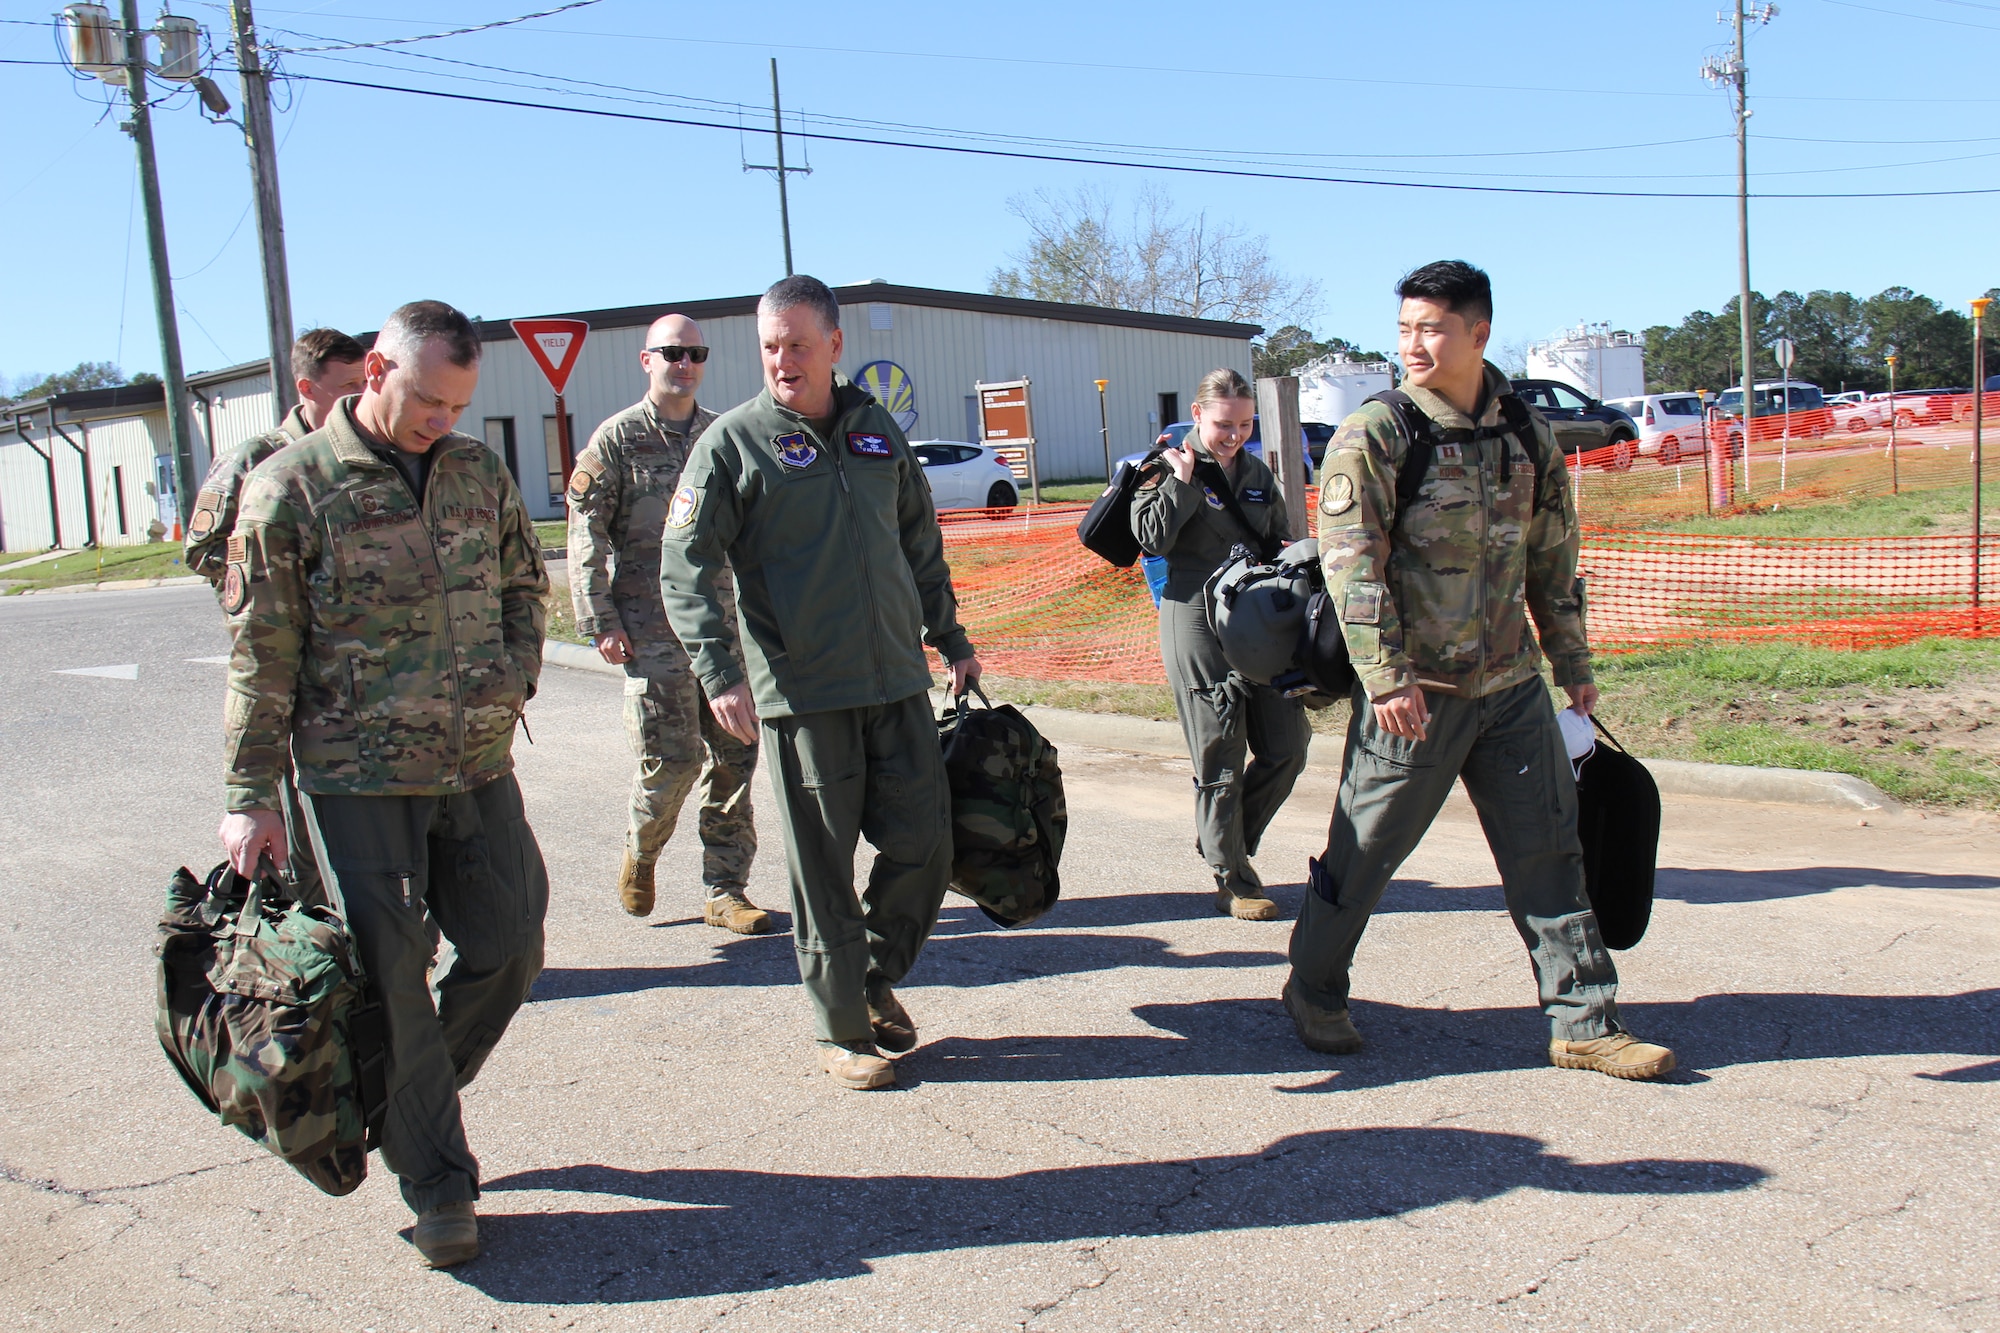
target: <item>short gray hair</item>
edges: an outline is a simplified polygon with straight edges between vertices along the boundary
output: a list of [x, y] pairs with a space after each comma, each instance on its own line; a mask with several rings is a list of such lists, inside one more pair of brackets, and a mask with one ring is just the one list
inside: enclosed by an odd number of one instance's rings
[[422, 300], [404, 304], [392, 312], [376, 336], [373, 348], [389, 360], [399, 363], [413, 363], [418, 352], [425, 344], [435, 341], [442, 342], [449, 361], [459, 368], [470, 367], [479, 361], [483, 351], [477, 328], [471, 320], [457, 309], [441, 301]]
[[813, 310], [824, 330], [831, 332], [840, 328], [840, 306], [831, 289], [819, 279], [808, 275], [793, 275], [773, 284], [760, 299], [758, 313], [778, 314], [802, 305]]

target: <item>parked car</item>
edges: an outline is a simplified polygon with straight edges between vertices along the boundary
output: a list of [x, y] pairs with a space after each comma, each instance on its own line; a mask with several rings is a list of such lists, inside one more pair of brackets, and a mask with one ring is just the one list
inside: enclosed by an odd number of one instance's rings
[[960, 441], [926, 440], [911, 443], [932, 492], [935, 507], [939, 510], [974, 508], [1013, 508], [1017, 502], [1016, 481], [1011, 467], [989, 447]]
[[[1153, 444], [1152, 449], [1178, 448], [1196, 423], [1189, 421], [1173, 423], [1162, 430]], [[1313, 484], [1316, 474], [1318, 459], [1312, 449], [1312, 428], [1302, 424], [1301, 435], [1301, 449], [1307, 484]], [[1250, 452], [1263, 458], [1260, 418], [1245, 445]], [[1137, 466], [1150, 450], [1127, 454], [1116, 461]], [[1326, 439], [1331, 440], [1331, 428], [1321, 427], [1327, 431]], [[1322, 440], [1319, 457], [1323, 457], [1325, 444]]]
[[1546, 418], [1565, 457], [1609, 447], [1603, 466], [1618, 471], [1629, 470], [1638, 452], [1639, 428], [1631, 415], [1617, 407], [1592, 398], [1572, 386], [1557, 380], [1523, 378], [1510, 381], [1518, 394]]
[[1654, 457], [1664, 464], [1678, 463], [1685, 456], [1702, 454], [1704, 446], [1703, 415], [1700, 397], [1693, 393], [1667, 393], [1608, 400], [1606, 405], [1623, 412], [1632, 419], [1638, 429], [1637, 450], [1640, 457]]
[[1832, 413], [1833, 429], [1837, 432], [1858, 433], [1883, 427], [1888, 421], [1887, 395], [1870, 395], [1862, 391], [1849, 391], [1827, 396], [1824, 401]]

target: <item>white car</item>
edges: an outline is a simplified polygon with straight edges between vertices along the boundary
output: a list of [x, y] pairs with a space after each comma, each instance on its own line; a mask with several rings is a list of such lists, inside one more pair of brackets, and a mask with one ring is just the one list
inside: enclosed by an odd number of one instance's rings
[[1870, 395], [1860, 391], [1850, 391], [1828, 396], [1825, 404], [1832, 410], [1835, 430], [1858, 433], [1883, 427], [1887, 424], [1888, 416], [1887, 394]]
[[912, 442], [912, 448], [922, 464], [937, 510], [976, 508], [1013, 508], [1017, 502], [1016, 481], [1011, 467], [989, 447], [958, 441], [928, 440]]
[[1701, 399], [1692, 392], [1641, 395], [1608, 401], [1608, 405], [1620, 409], [1632, 418], [1639, 431], [1637, 450], [1642, 457], [1653, 457], [1666, 464], [1677, 462], [1684, 456], [1699, 455], [1704, 447]]

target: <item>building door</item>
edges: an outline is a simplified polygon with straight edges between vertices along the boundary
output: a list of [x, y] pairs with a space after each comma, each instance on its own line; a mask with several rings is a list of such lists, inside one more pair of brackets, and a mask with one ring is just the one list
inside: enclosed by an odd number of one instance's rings
[[1181, 420], [1179, 412], [1177, 393], [1162, 393], [1158, 395], [1159, 430], [1163, 431], [1169, 426]]
[[977, 395], [966, 395], [964, 401], [966, 440], [975, 443], [983, 443]]
[[484, 434], [486, 445], [503, 459], [510, 474], [519, 486], [520, 481], [514, 417], [484, 419]]

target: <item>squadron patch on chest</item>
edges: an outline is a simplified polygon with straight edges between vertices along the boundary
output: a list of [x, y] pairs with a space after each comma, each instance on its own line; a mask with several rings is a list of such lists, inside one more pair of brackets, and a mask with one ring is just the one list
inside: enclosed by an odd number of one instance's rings
[[675, 493], [670, 503], [666, 520], [668, 526], [678, 528], [689, 526], [694, 520], [698, 507], [698, 495], [693, 485], [683, 485]]
[[1224, 508], [1223, 502], [1216, 492], [1208, 485], [1203, 485], [1202, 490], [1206, 503], [1211, 509], [1220, 510]]
[[803, 469], [811, 466], [819, 452], [804, 432], [791, 432], [773, 438], [772, 443], [781, 464], [791, 469]]
[[1353, 507], [1355, 502], [1355, 492], [1353, 480], [1344, 473], [1336, 473], [1329, 478], [1321, 493], [1320, 506], [1323, 513], [1334, 516], [1344, 513]]
[[851, 453], [862, 456], [873, 457], [891, 457], [893, 450], [887, 437], [878, 434], [858, 432], [849, 432], [847, 436], [848, 447]]

